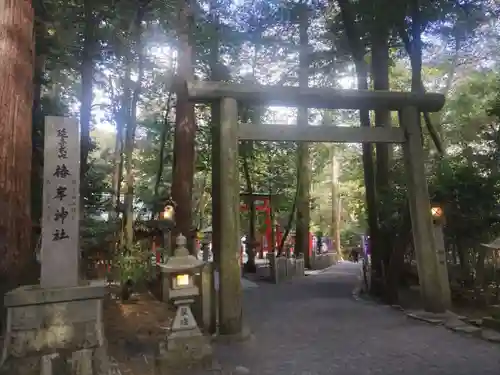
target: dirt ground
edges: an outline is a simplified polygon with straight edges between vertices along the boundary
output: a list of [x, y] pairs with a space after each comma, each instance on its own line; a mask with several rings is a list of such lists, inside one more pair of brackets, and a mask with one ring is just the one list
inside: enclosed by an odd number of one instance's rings
[[130, 301], [124, 302], [117, 298], [116, 293], [111, 292], [104, 305], [104, 321], [109, 354], [112, 366], [116, 375], [154, 375], [154, 356], [159, 340], [165, 337], [167, 330], [174, 316], [174, 312], [168, 309], [165, 304], [157, 300], [147, 292], [133, 295]]
[[[451, 309], [456, 314], [472, 319], [479, 319], [489, 315], [490, 310], [488, 306], [479, 306], [474, 303], [474, 301], [454, 301], [453, 305]], [[408, 310], [417, 310], [421, 309], [423, 305], [421, 299], [420, 293], [418, 288], [413, 287], [413, 288], [401, 290], [399, 292], [399, 305]]]

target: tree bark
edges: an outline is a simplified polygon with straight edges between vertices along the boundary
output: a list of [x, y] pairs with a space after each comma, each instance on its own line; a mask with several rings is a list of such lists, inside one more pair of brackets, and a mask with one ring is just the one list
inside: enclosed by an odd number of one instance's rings
[[202, 181], [199, 188], [199, 192], [200, 196], [197, 200], [195, 207], [194, 212], [196, 227], [199, 230], [203, 229], [204, 223], [203, 217], [205, 210], [206, 205], [206, 201], [205, 194], [208, 182], [208, 171], [205, 171], [203, 177]]
[[0, 0], [0, 107], [2, 111], [0, 118], [0, 213], [0, 277], [2, 293], [21, 284], [34, 282], [35, 272], [35, 254], [31, 246], [31, 231], [32, 225], [30, 213], [31, 193], [32, 120], [34, 49], [33, 37], [34, 17], [31, 1], [25, 0]]
[[[173, 178], [172, 189], [172, 199], [177, 203], [175, 235], [181, 233], [188, 238], [188, 248], [192, 254], [194, 251], [192, 232], [192, 200], [193, 180], [195, 168], [195, 139], [197, 127], [195, 122], [194, 109], [193, 103], [189, 101], [185, 93], [177, 92], [176, 117], [174, 139]], [[192, 50], [189, 39], [192, 23], [192, 11], [190, 1], [183, 1], [179, 11], [178, 26], [179, 49], [178, 56], [178, 76], [181, 81], [191, 81], [193, 77]]]
[[136, 48], [136, 55], [138, 70], [138, 77], [133, 92], [130, 107], [130, 115], [128, 118], [125, 141], [126, 183], [124, 218], [123, 232], [124, 236], [124, 244], [129, 250], [133, 243], [133, 224], [134, 220], [133, 213], [134, 185], [133, 162], [133, 152], [135, 144], [135, 137], [137, 122], [137, 107], [141, 92], [142, 82], [144, 71], [144, 56], [142, 36], [142, 22], [145, 11], [144, 6], [140, 4], [139, 9], [136, 15], [134, 29], [134, 36]]
[[254, 246], [256, 239], [256, 214], [255, 203], [253, 197], [253, 189], [250, 171], [249, 158], [253, 151], [253, 142], [247, 142], [242, 145], [243, 153], [243, 169], [247, 193], [250, 194], [250, 199], [247, 203], [249, 212], [249, 231], [247, 239], [246, 250], [248, 257], [247, 263], [245, 264], [244, 268], [246, 272], [254, 273], [256, 272], [255, 255]]
[[[96, 35], [96, 20], [93, 13], [93, 4], [91, 0], [84, 0], [84, 13], [85, 17], [84, 34], [81, 68], [81, 96], [80, 100], [81, 104], [80, 111], [81, 155], [80, 164], [80, 169], [82, 185], [84, 186], [85, 176], [88, 169], [88, 156], [91, 146], [90, 134], [93, 94], [93, 82], [95, 58], [96, 51], [98, 47], [98, 43]], [[85, 207], [82, 205], [82, 213]]]
[[[381, 282], [383, 273], [382, 268], [382, 264], [378, 242], [378, 214], [375, 185], [375, 176], [373, 156], [373, 145], [365, 143], [362, 147], [363, 153], [362, 157], [363, 163], [367, 210], [367, 215], [370, 239], [369, 244], [371, 252], [372, 264], [372, 276], [371, 281], [372, 293], [377, 294], [381, 293], [382, 286]], [[364, 58], [365, 53], [364, 48], [361, 44], [360, 36], [356, 28], [355, 19], [350, 4], [349, 0], [337, 0], [341, 11], [341, 15], [344, 27], [356, 68], [358, 89], [363, 90], [368, 90], [368, 68]], [[363, 127], [371, 127], [370, 118], [368, 110], [360, 110], [360, 125]]]
[[[298, 175], [297, 184], [298, 184], [296, 232], [295, 241], [295, 251], [297, 255], [301, 253], [304, 257], [306, 267], [310, 267], [309, 250], [309, 236], [310, 214], [310, 188], [311, 180], [309, 144], [304, 142], [298, 144], [297, 159], [297, 171]], [[308, 32], [309, 22], [309, 14], [307, 5], [302, 4], [300, 12], [299, 31], [300, 44], [299, 67], [299, 87], [308, 87], [309, 69], [309, 58], [308, 54], [309, 48]], [[297, 121], [300, 126], [308, 124], [308, 109], [304, 107], [299, 107], [298, 112]]]
[[[373, 90], [389, 91], [389, 65], [390, 61], [389, 50], [389, 28], [387, 22], [382, 15], [377, 14], [372, 27], [372, 68]], [[398, 286], [391, 283], [396, 279], [388, 274], [393, 273], [397, 271], [390, 268], [390, 264], [397, 266], [397, 263], [391, 261], [393, 246], [391, 239], [391, 228], [386, 228], [384, 225], [387, 219], [386, 215], [391, 214], [380, 208], [378, 210], [379, 230], [377, 239], [385, 282], [384, 295], [387, 303], [396, 303], [398, 296], [397, 290]], [[387, 196], [390, 186], [389, 179], [390, 157], [392, 149], [392, 144], [385, 144], [379, 143], [375, 145], [376, 149], [376, 171], [375, 178], [378, 201], [382, 203], [383, 199]], [[375, 127], [391, 127], [391, 115], [389, 110], [383, 109], [377, 109], [375, 112]]]
[[127, 63], [123, 80], [123, 92], [120, 101], [120, 108], [115, 114], [116, 130], [115, 147], [113, 156], [114, 168], [112, 182], [112, 189], [113, 193], [112, 206], [110, 214], [111, 219], [117, 220], [121, 211], [121, 193], [124, 159], [123, 155], [124, 149], [124, 130], [126, 127], [130, 113], [130, 96], [131, 68], [130, 63]]
[[[372, 30], [372, 70], [373, 90], [389, 91], [389, 64], [390, 60], [389, 53], [389, 31], [387, 27], [378, 25]], [[389, 187], [389, 175], [390, 149], [393, 145], [380, 143], [376, 145], [376, 154], [377, 158], [376, 163], [376, 177], [377, 187], [381, 192], [385, 190]], [[381, 109], [375, 111], [375, 126], [380, 127], [391, 127], [391, 122], [390, 111]]]
[[[31, 187], [31, 219], [40, 229], [40, 222], [42, 213], [43, 159], [43, 134], [44, 118], [41, 106], [42, 87], [45, 83], [43, 77], [45, 67], [45, 63], [49, 50], [46, 39], [47, 35], [47, 28], [45, 22], [48, 16], [41, 0], [33, 3], [35, 15], [34, 31], [35, 41], [35, 49], [34, 72], [33, 82], [34, 90], [33, 95], [32, 118], [32, 154]], [[40, 239], [37, 230], [37, 234], [34, 239], [34, 244], [38, 243]]]
[[155, 183], [154, 188], [154, 200], [153, 217], [156, 217], [163, 209], [160, 205], [160, 195], [159, 190], [163, 174], [165, 163], [165, 152], [166, 142], [169, 137], [171, 131], [171, 127], [169, 119], [170, 114], [171, 110], [171, 100], [172, 94], [170, 91], [167, 96], [166, 103], [163, 125], [160, 135], [160, 147], [158, 159], [158, 167], [156, 173]]
[[[220, 106], [215, 103], [211, 104], [211, 137], [212, 141], [211, 160], [212, 172], [211, 176], [212, 194], [212, 247], [213, 261], [216, 267], [218, 267], [220, 256], [220, 230], [220, 214], [221, 216], [220, 201], [221, 197], [219, 184], [220, 174], [220, 164], [221, 160], [220, 155]], [[210, 56], [210, 77], [211, 81], [217, 81], [222, 80], [219, 58], [219, 41], [218, 18], [216, 12], [217, 3], [214, 1], [211, 8], [212, 16], [212, 20], [214, 28], [214, 36], [211, 47]]]
[[[256, 227], [257, 223], [257, 213], [254, 199], [252, 198], [248, 201], [249, 223], [249, 228], [247, 240], [246, 252], [248, 256], [247, 262], [244, 266], [244, 270], [247, 272], [254, 273], [257, 271], [255, 260], [255, 247], [257, 243], [257, 231]], [[243, 169], [247, 193], [253, 196], [253, 187], [250, 169], [250, 161], [254, 154], [254, 141], [245, 141], [242, 146], [243, 154]], [[255, 106], [245, 107], [242, 111], [240, 105], [240, 113], [243, 113], [242, 118], [244, 122], [249, 122], [253, 124], [261, 124], [261, 112], [260, 107]], [[254, 51], [252, 63], [252, 69], [251, 82], [253, 83], [257, 82], [256, 75], [256, 69], [261, 46], [256, 44], [254, 47]], [[274, 245], [272, 241], [268, 246], [268, 250], [270, 251], [274, 250]], [[260, 245], [260, 257], [263, 258], [263, 247]], [[262, 31], [261, 28], [256, 34], [261, 35]]]
[[340, 233], [340, 201], [338, 185], [338, 176], [336, 150], [336, 146], [332, 144], [331, 149], [332, 176], [331, 187], [332, 213], [331, 232], [330, 236], [334, 242], [335, 250], [339, 256], [341, 254]]
[[[418, 1], [417, 4], [413, 4], [413, 9], [412, 13], [417, 16], [413, 22], [418, 22], [419, 26], [417, 27], [413, 24], [412, 34], [413, 33], [418, 31], [419, 35], [413, 34], [413, 38], [418, 37], [411, 41], [405, 28], [406, 23], [404, 18], [398, 25], [398, 32], [403, 42], [406, 51], [410, 58], [410, 62], [412, 69], [412, 75], [411, 79], [412, 91], [417, 87], [420, 86], [416, 92], [425, 92], [423, 81], [417, 82], [418, 76], [413, 72], [418, 71], [421, 77], [422, 61], [421, 63], [422, 49], [422, 44], [420, 34], [421, 27], [418, 14], [415, 9], [419, 10]], [[423, 112], [424, 118], [426, 126], [438, 152], [443, 155], [444, 149], [437, 132], [433, 126], [430, 114], [427, 112]]]

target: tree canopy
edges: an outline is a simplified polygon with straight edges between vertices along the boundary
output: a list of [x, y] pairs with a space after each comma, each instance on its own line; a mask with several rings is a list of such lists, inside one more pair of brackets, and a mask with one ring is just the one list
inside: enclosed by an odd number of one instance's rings
[[[498, 235], [500, 128], [500, 42], [499, 5], [493, 0], [409, 0], [253, 1], [202, 0], [194, 1], [120, 0], [34, 0], [36, 45], [33, 112], [32, 222], [40, 223], [43, 156], [43, 120], [46, 115], [74, 116], [80, 119], [82, 148], [83, 244], [87, 255], [133, 248], [138, 239], [133, 226], [157, 216], [167, 198], [172, 197], [178, 205], [179, 230], [201, 229], [211, 223], [212, 132], [218, 115], [206, 105], [195, 106], [171, 90], [177, 78], [296, 86], [305, 79], [311, 87], [368, 88], [373, 90], [430, 91], [443, 93], [448, 101], [441, 112], [423, 117], [429, 190], [444, 206], [449, 219], [445, 236], [454, 261], [466, 268], [475, 267], [478, 245]], [[341, 237], [344, 248], [369, 227], [382, 249], [378, 257], [388, 266], [399, 248], [411, 251], [405, 193], [405, 174], [398, 146], [331, 145], [320, 143], [307, 146], [310, 180], [310, 209], [310, 229]], [[273, 209], [275, 218], [291, 217], [291, 230], [295, 228], [294, 212], [301, 199], [296, 190], [304, 173], [297, 165], [297, 155], [306, 151], [293, 142], [251, 142], [240, 145], [241, 192], [274, 194]], [[398, 126], [397, 114], [310, 109], [307, 114], [309, 123], [319, 126]], [[241, 122], [264, 123], [295, 123], [297, 109], [240, 105]], [[258, 234], [263, 230], [264, 218], [248, 214], [243, 222], [253, 221]]]

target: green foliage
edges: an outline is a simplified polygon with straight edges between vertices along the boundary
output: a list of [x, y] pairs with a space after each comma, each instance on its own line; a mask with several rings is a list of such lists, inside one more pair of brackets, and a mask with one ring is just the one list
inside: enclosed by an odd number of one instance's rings
[[478, 168], [465, 164], [452, 162], [443, 162], [438, 168], [432, 190], [438, 202], [442, 202], [447, 219], [446, 230], [447, 237], [454, 245], [467, 244], [476, 244], [480, 242], [488, 242], [491, 237], [500, 233], [500, 205], [500, 187], [496, 176], [484, 175]]
[[[499, 133], [500, 91], [498, 44], [498, 21], [492, 19], [496, 5], [486, 1], [420, 1], [425, 40], [423, 76], [426, 89], [445, 91], [449, 76], [451, 84], [446, 108], [432, 120], [441, 123], [441, 133], [450, 155], [443, 163], [429, 162], [428, 168], [431, 193], [445, 201], [448, 220], [447, 239], [451, 243], [466, 242], [470, 248], [498, 233], [497, 216], [500, 149]], [[196, 79], [206, 79], [211, 72], [211, 60], [215, 40], [219, 43], [221, 69], [228, 80], [297, 85], [298, 48], [297, 15], [299, 8], [296, 2], [218, 0], [197, 2], [193, 9], [196, 27], [190, 36], [194, 49]], [[134, 155], [135, 197], [139, 207], [149, 214], [159, 199], [169, 196], [172, 180], [175, 101], [169, 93], [175, 66], [177, 2], [149, 1], [144, 23], [147, 49], [142, 93], [138, 105], [138, 126]], [[84, 0], [69, 1], [47, 0], [43, 8], [36, 3], [37, 20], [45, 27], [37, 30], [37, 56], [42, 58], [44, 70], [37, 79], [41, 82], [41, 108], [35, 117], [33, 135], [35, 169], [41, 177], [43, 135], [42, 120], [44, 115], [75, 115], [81, 92], [80, 74], [85, 28], [89, 21], [84, 13]], [[96, 31], [97, 49], [95, 53], [93, 124], [123, 125], [125, 57], [136, 49], [130, 34], [137, 3], [131, 0], [96, 2], [92, 2]], [[92, 133], [96, 146], [81, 188], [84, 197], [83, 248], [88, 254], [114, 248], [114, 234], [120, 222], [103, 222], [101, 214], [115, 211], [110, 202], [113, 167], [114, 136], [96, 131]], [[352, 58], [336, 6], [325, 7], [318, 2], [310, 2], [311, 85], [340, 87], [344, 78], [353, 80]], [[297, 179], [296, 157], [297, 145], [292, 142], [254, 142], [252, 152], [248, 159], [253, 192], [274, 194], [273, 208], [278, 217], [285, 216], [292, 209]], [[391, 36], [391, 89], [409, 90], [411, 75], [399, 32], [402, 25], [407, 34], [411, 29], [409, 1], [350, 1], [368, 63], [372, 32], [376, 28], [389, 28]], [[342, 238], [347, 243], [366, 229], [365, 191], [361, 161], [361, 148], [357, 145], [339, 145], [337, 149], [340, 168], [339, 189], [341, 198]], [[196, 225], [210, 222], [211, 121], [207, 105], [196, 108], [198, 130], [196, 136], [196, 171], [194, 178], [193, 207]], [[312, 226], [326, 232], [331, 222], [331, 163], [328, 144], [311, 145], [312, 185]], [[407, 188], [400, 150], [396, 150], [390, 176], [391, 188], [378, 194], [380, 208], [387, 220], [380, 224], [397, 234], [404, 230]], [[334, 125], [357, 126], [358, 118], [354, 111], [337, 111], [330, 114]], [[140, 249], [133, 249], [134, 257], [124, 256], [120, 263], [130, 274], [142, 273]], [[240, 109], [241, 118], [268, 119], [272, 117], [265, 108], [248, 106]], [[33, 181], [33, 210], [35, 221], [40, 215], [41, 189], [40, 180]], [[157, 197], [155, 187], [158, 174], [161, 132], [166, 129], [163, 165]], [[325, 114], [311, 111], [311, 122]], [[241, 175], [241, 190], [246, 191], [246, 183]], [[173, 108], [165, 120], [168, 106]]]
[[147, 247], [147, 243], [138, 243], [129, 249], [121, 248], [115, 258], [115, 263], [119, 271], [119, 281], [123, 284], [130, 280], [135, 284], [147, 282], [152, 277], [154, 268], [151, 259], [151, 251]]
[[390, 172], [390, 176], [391, 186], [389, 190], [383, 192], [379, 192], [379, 209], [381, 213], [380, 216], [386, 219], [382, 222], [381, 222], [379, 227], [387, 233], [402, 234], [407, 230], [409, 217], [407, 196], [407, 183], [404, 165], [401, 159], [395, 159]]

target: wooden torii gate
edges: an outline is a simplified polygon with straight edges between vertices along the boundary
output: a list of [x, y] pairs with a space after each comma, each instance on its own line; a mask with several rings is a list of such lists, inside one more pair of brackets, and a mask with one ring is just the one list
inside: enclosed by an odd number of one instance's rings
[[[437, 112], [444, 106], [445, 98], [440, 94], [428, 93], [380, 92], [364, 90], [338, 90], [322, 88], [308, 88], [269, 86], [253, 84], [235, 84], [195, 81], [186, 83], [180, 88], [194, 103], [213, 103], [220, 112], [220, 126], [214, 129], [213, 150], [214, 161], [219, 164], [220, 170], [212, 183], [215, 207], [213, 221], [214, 245], [220, 249], [220, 260], [219, 325], [221, 334], [239, 334], [242, 329], [242, 297], [238, 259], [240, 218], [239, 213], [240, 204], [238, 158], [238, 140], [322, 142], [359, 143], [403, 143], [405, 165], [408, 177], [408, 195], [422, 299], [426, 310], [434, 312], [442, 312], [450, 306], [450, 296], [446, 265], [439, 262], [433, 235], [430, 200], [425, 176], [424, 155], [421, 139], [420, 112]], [[401, 127], [346, 127], [297, 125], [270, 125], [238, 124], [238, 101], [258, 105], [278, 105], [330, 109], [363, 109], [367, 110], [388, 109], [399, 113]]]

